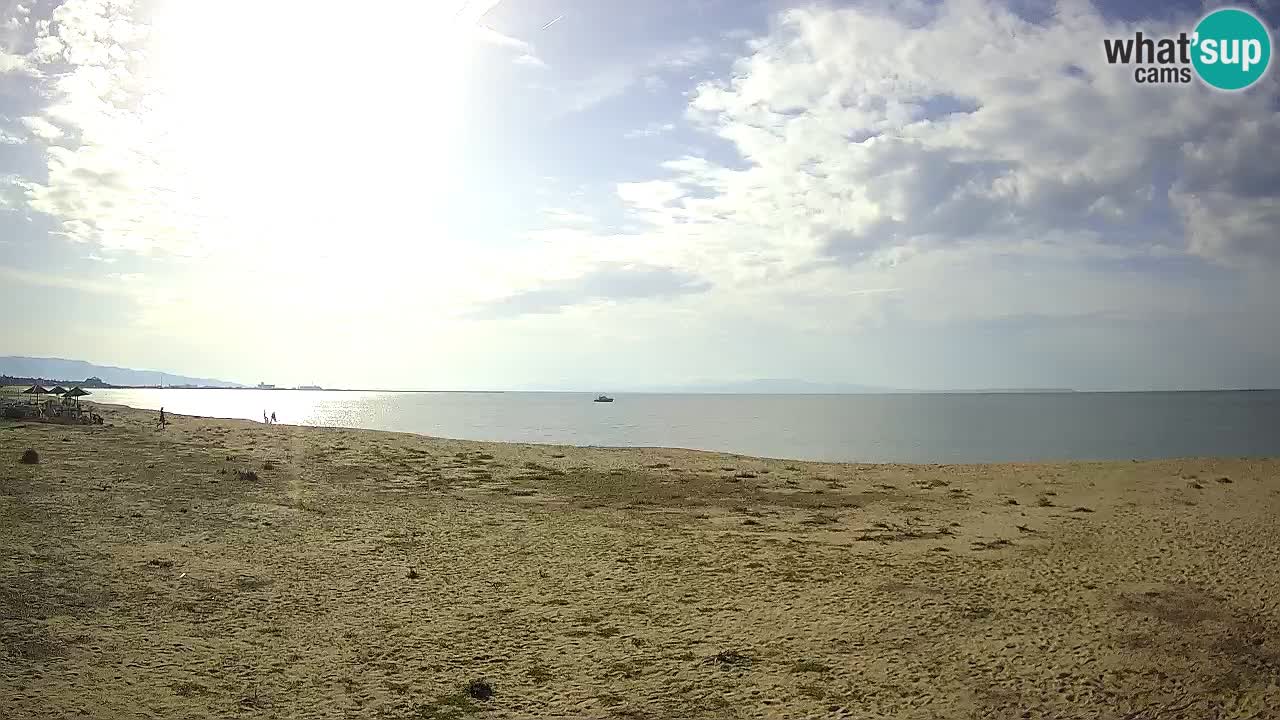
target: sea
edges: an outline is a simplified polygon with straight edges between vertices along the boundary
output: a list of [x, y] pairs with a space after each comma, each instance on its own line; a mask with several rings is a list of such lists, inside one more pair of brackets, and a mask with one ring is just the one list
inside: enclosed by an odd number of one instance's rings
[[1091, 393], [844, 394], [840, 395], [728, 394], [618, 394], [613, 403], [596, 403], [592, 394], [540, 392], [395, 392], [223, 389], [100, 389], [87, 400], [183, 414], [262, 421], [263, 413], [275, 413], [280, 423], [385, 430], [461, 439], [582, 446], [676, 447], [787, 459], [850, 462], [956, 463], [1032, 461], [1148, 459], [1179, 457], [1280, 457], [1280, 391]]

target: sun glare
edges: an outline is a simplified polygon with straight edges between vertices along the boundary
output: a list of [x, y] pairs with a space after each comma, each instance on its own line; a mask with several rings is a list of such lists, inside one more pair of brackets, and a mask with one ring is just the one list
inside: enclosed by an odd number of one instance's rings
[[150, 85], [141, 105], [156, 151], [182, 194], [189, 195], [203, 219], [200, 231], [211, 254], [251, 253], [259, 262], [307, 266], [311, 273], [349, 270], [354, 257], [370, 257], [433, 243], [438, 251], [446, 246], [435, 217], [459, 157], [471, 33], [463, 31], [450, 4], [397, 2], [355, 5], [319, 2], [173, 2], [159, 9], [147, 47], [145, 73]]

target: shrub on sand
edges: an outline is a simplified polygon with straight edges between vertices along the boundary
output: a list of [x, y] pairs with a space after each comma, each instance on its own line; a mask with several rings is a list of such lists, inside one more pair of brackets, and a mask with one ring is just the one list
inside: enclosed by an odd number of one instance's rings
[[237, 475], [240, 480], [258, 482], [259, 477], [255, 470], [249, 470], [247, 471], [238, 471]]
[[495, 688], [486, 680], [480, 679], [470, 681], [466, 687], [466, 692], [469, 697], [486, 702], [496, 694]]
[[21, 462], [24, 464], [38, 464], [40, 460], [39, 455], [35, 450], [29, 448], [22, 453]]

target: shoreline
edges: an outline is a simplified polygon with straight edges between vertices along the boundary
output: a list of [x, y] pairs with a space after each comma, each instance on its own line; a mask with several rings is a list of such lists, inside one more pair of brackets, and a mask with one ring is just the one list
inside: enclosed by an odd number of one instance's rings
[[[1280, 705], [1280, 580], [1272, 572], [1280, 551], [1280, 460], [1195, 460], [921, 465], [804, 462], [662, 448], [595, 448], [439, 439], [410, 433], [284, 425], [179, 415], [162, 432], [152, 411], [96, 403], [109, 425], [88, 427], [0, 423], [0, 543], [11, 551], [0, 555], [0, 716], [203, 717], [242, 714], [300, 718], [387, 717], [824, 717], [879, 718], [1123, 716], [1258, 714]], [[466, 685], [483, 678], [497, 691], [489, 700], [468, 697]], [[28, 447], [39, 453], [37, 465], [18, 461]]]
[[[580, 449], [627, 450], [667, 450], [721, 455], [751, 459], [798, 463], [830, 465], [881, 465], [926, 467], [1027, 465], [1046, 464], [1184, 461], [1249, 461], [1266, 460], [1280, 456], [1262, 455], [1199, 455], [1105, 458], [1092, 457], [1088, 458], [1054, 457], [973, 462], [868, 460], [867, 461], [810, 459], [714, 449], [660, 445], [583, 445], [505, 440], [488, 440], [436, 435], [414, 432], [339, 425], [305, 425], [276, 423], [278, 427], [323, 428], [368, 432], [401, 434], [435, 440], [476, 443]], [[248, 418], [207, 416], [165, 411], [169, 416], [208, 420], [220, 420], [240, 422], [261, 426], [259, 420]], [[139, 413], [157, 413], [159, 409], [139, 408], [123, 404], [86, 401], [85, 404], [108, 408], [117, 408]]]

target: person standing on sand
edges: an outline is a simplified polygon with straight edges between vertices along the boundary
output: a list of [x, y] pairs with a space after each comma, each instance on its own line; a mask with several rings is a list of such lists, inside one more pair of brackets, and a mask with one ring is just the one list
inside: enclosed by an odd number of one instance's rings
[[166, 426], [166, 421], [167, 423], [165, 411], [162, 406], [160, 409], [160, 416], [159, 420], [160, 426], [163, 430]]
[[266, 412], [264, 408], [263, 416], [264, 424], [270, 423], [269, 422], [268, 417]]
[[272, 424], [276, 424], [277, 422], [276, 414], [273, 410], [270, 416], [270, 420]]

